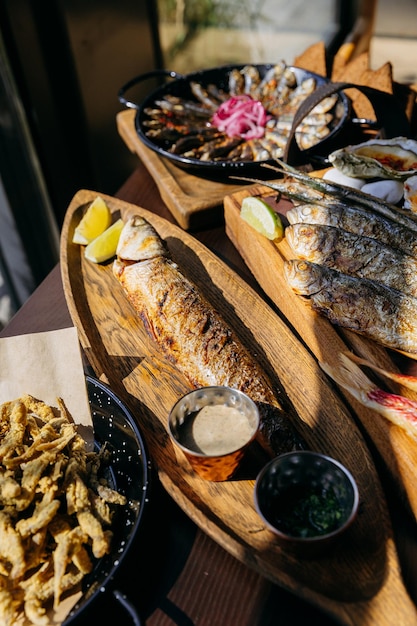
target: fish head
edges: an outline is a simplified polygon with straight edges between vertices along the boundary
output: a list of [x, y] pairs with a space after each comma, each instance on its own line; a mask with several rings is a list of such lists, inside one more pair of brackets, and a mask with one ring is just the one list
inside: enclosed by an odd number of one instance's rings
[[322, 274], [320, 270], [320, 266], [316, 265], [305, 260], [293, 259], [285, 262], [284, 269], [285, 277], [290, 287], [299, 295], [309, 296], [321, 290], [322, 284]]
[[153, 226], [146, 220], [139, 215], [135, 215], [127, 220], [123, 228], [120, 236], [116, 253], [118, 258], [127, 261], [141, 261], [161, 256], [167, 256], [167, 251], [162, 241]]
[[[327, 248], [332, 248], [333, 244], [331, 235], [329, 236], [327, 227], [314, 224], [302, 223], [298, 223], [290, 225], [286, 228], [285, 235], [287, 241], [293, 252], [301, 259], [305, 259], [312, 262], [320, 260], [327, 252]], [[333, 231], [329, 231], [330, 235]]]
[[302, 205], [295, 206], [286, 213], [286, 216], [290, 225], [302, 222], [307, 223], [317, 223], [316, 218], [319, 212], [319, 207], [312, 204], [300, 204]]

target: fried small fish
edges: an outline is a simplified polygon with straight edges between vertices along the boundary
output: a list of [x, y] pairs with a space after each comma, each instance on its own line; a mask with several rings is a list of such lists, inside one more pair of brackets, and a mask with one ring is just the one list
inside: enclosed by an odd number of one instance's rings
[[414, 355], [417, 353], [417, 299], [372, 280], [354, 277], [304, 260], [290, 260], [285, 263], [285, 275], [288, 283], [295, 293], [308, 297], [313, 309], [327, 317], [331, 323], [351, 330], [368, 337], [387, 347]]
[[301, 204], [289, 210], [286, 215], [290, 224], [300, 223], [319, 224], [336, 227], [362, 236], [371, 237], [417, 258], [417, 233], [400, 223], [366, 209], [355, 206], [346, 206], [335, 204], [331, 206], [326, 206], [315, 204]]
[[[261, 430], [262, 444], [276, 453], [300, 447], [301, 440], [292, 425], [266, 374], [232, 330], [194, 284], [183, 275], [179, 268], [169, 257], [164, 243], [146, 220], [137, 216], [126, 222], [119, 242], [118, 256], [113, 265], [113, 273], [121, 284], [129, 301], [142, 321], [148, 334], [161, 348], [169, 360], [178, 367], [194, 387], [221, 385], [239, 389], [257, 402], [261, 415]], [[124, 257], [124, 242], [128, 242], [128, 261]], [[133, 262], [131, 251], [135, 245], [138, 250], [134, 255], [139, 262]], [[147, 254], [149, 237], [153, 243], [148, 259]], [[154, 249], [159, 249], [159, 253], [155, 256]]]
[[[0, 404], [1, 423], [0, 472], [0, 624], [28, 623], [42, 625], [56, 623], [55, 617], [47, 614], [52, 600], [56, 611], [63, 593], [72, 590], [94, 566], [93, 555], [99, 558], [110, 550], [112, 511], [105, 517], [100, 514], [111, 503], [126, 504], [126, 497], [121, 493], [117, 499], [107, 482], [102, 485], [101, 461], [107, 459], [102, 447], [99, 453], [88, 451], [61, 398], [57, 398], [57, 408], [26, 394], [15, 400]], [[97, 489], [99, 480], [101, 489]]]
[[376, 281], [417, 298], [417, 259], [377, 240], [372, 238], [354, 234], [339, 228], [324, 225], [297, 223], [286, 228], [285, 235], [286, 239], [296, 257], [343, 272], [347, 274]]

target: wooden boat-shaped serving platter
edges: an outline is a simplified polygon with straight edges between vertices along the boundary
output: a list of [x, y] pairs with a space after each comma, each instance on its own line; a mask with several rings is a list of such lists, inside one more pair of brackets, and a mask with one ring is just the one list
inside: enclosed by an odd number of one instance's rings
[[314, 559], [297, 557], [279, 546], [273, 534], [265, 528], [254, 507], [253, 490], [257, 470], [256, 463], [245, 463], [234, 479], [219, 483], [206, 482], [193, 473], [183, 455], [172, 446], [167, 431], [167, 419], [170, 408], [178, 398], [190, 389], [189, 383], [163, 355], [149, 338], [112, 274], [112, 263], [97, 265], [86, 261], [81, 247], [72, 243], [73, 232], [86, 208], [96, 196], [96, 192], [81, 190], [74, 197], [68, 209], [62, 230], [61, 247], [61, 265], [65, 294], [73, 322], [78, 330], [81, 343], [97, 376], [105, 378], [112, 388], [130, 408], [138, 421], [162, 484], [182, 508], [198, 525], [231, 554], [272, 581], [324, 610], [342, 625], [416, 625], [417, 612], [404, 587], [383, 491], [371, 456], [350, 409], [318, 366], [316, 359], [296, 336], [291, 327], [228, 267], [188, 233], [146, 210], [103, 195], [115, 217], [138, 214], [148, 219], [166, 242], [172, 257], [187, 276], [195, 282], [258, 359], [296, 414], [296, 425], [311, 447], [338, 459], [350, 469], [357, 481], [361, 500], [359, 516], [343, 538], [329, 553]]
[[[354, 332], [335, 327], [324, 317], [313, 311], [308, 301], [295, 294], [287, 284], [284, 274], [284, 261], [295, 257], [284, 238], [278, 245], [258, 233], [240, 218], [240, 208], [244, 196], [262, 196], [280, 215], [285, 226], [286, 222], [285, 213], [292, 205], [287, 201], [276, 202], [276, 196], [271, 196], [272, 190], [264, 186], [255, 186], [225, 197], [224, 201], [226, 232], [241, 254], [260, 286], [289, 322], [318, 360], [338, 367], [340, 352], [351, 351], [380, 367], [390, 371], [399, 372], [398, 366], [393, 360], [391, 353], [375, 343]], [[417, 467], [417, 444], [401, 429], [360, 404], [346, 391], [340, 388], [341, 393], [373, 441], [401, 494], [417, 520], [417, 492], [415, 488]], [[383, 385], [390, 387], [391, 391], [415, 399], [416, 393], [384, 378]]]

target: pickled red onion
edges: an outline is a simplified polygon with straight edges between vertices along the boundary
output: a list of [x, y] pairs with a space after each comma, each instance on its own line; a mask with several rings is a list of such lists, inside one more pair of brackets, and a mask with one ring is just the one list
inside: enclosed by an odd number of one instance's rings
[[241, 95], [232, 97], [220, 105], [212, 119], [212, 124], [218, 128], [221, 132], [225, 132], [230, 137], [241, 137], [245, 139], [251, 139], [263, 137], [265, 130], [265, 126], [270, 117], [260, 101], [253, 100], [249, 95]]

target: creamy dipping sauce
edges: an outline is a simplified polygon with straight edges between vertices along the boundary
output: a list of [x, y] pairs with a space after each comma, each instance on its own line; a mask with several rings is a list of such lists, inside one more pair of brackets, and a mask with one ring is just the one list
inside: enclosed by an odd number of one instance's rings
[[220, 456], [236, 450], [245, 445], [251, 438], [253, 434], [253, 429], [247, 417], [235, 408], [221, 405], [209, 405], [196, 412], [190, 414], [182, 425], [178, 429], [178, 433], [180, 444], [191, 450], [212, 456]]

